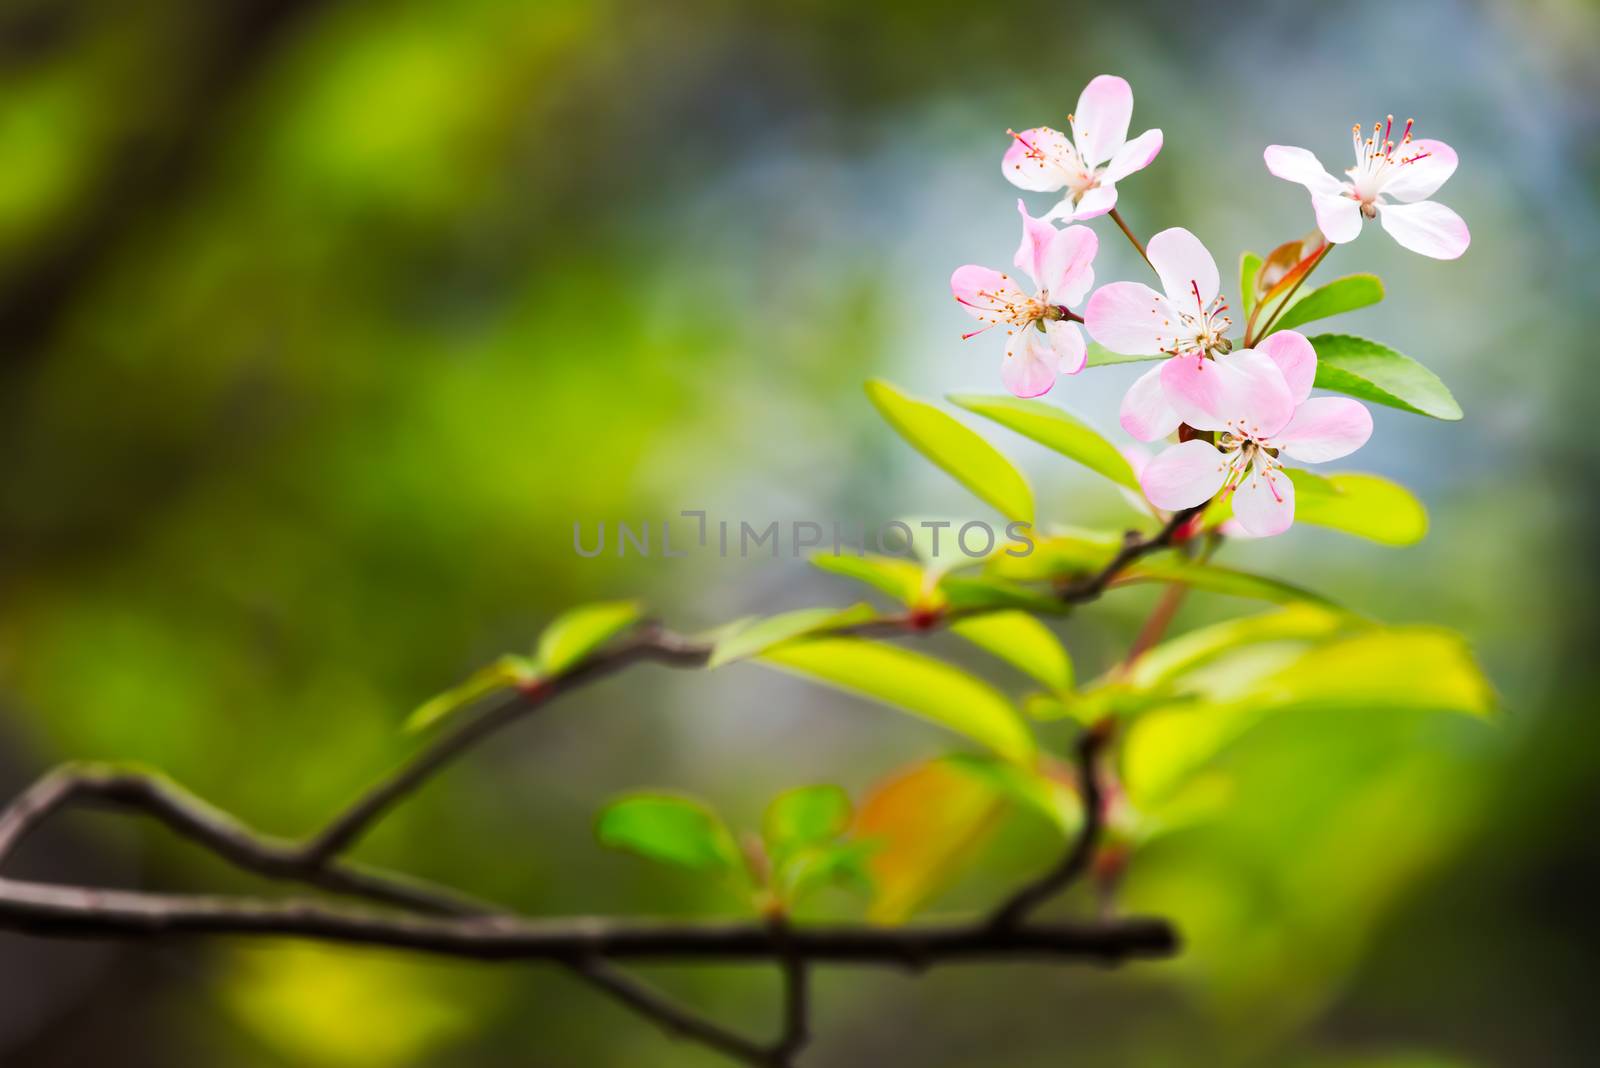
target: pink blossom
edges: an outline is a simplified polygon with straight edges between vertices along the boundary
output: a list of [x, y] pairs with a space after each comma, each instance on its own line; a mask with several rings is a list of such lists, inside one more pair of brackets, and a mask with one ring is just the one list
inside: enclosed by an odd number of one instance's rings
[[1051, 389], [1058, 374], [1078, 374], [1086, 364], [1086, 346], [1076, 323], [1069, 321], [1067, 309], [1081, 302], [1093, 284], [1093, 260], [1099, 247], [1096, 235], [1089, 228], [1076, 225], [1059, 230], [1047, 221], [1030, 217], [1020, 199], [1017, 205], [1023, 221], [1023, 236], [1013, 263], [1032, 280], [1033, 295], [1028, 295], [1010, 274], [975, 265], [960, 266], [950, 278], [954, 298], [973, 316], [987, 325], [962, 337], [968, 338], [998, 325], [1005, 325], [1009, 334], [1001, 377], [1010, 391], [1020, 397], [1035, 397]]
[[1367, 441], [1373, 428], [1370, 413], [1357, 400], [1341, 397], [1308, 398], [1316, 372], [1316, 353], [1304, 335], [1282, 330], [1263, 341], [1260, 347], [1209, 358], [1185, 354], [1167, 361], [1159, 368], [1159, 386], [1180, 419], [1193, 428], [1214, 433], [1215, 443], [1196, 438], [1169, 447], [1144, 466], [1138, 478], [1151, 504], [1170, 511], [1198, 506], [1220, 493], [1232, 495], [1234, 515], [1247, 533], [1263, 537], [1281, 533], [1293, 523], [1294, 487], [1281, 466], [1284, 455], [1311, 464], [1347, 456]]
[[1457, 154], [1441, 140], [1412, 140], [1413, 120], [1407, 120], [1398, 146], [1392, 139], [1393, 115], [1384, 123], [1375, 123], [1371, 136], [1364, 138], [1361, 126], [1352, 127], [1356, 164], [1345, 171], [1350, 180], [1341, 180], [1326, 171], [1313, 153], [1304, 148], [1269, 145], [1263, 155], [1270, 173], [1308, 188], [1319, 228], [1331, 243], [1351, 242], [1360, 233], [1363, 219], [1378, 218], [1384, 228], [1402, 247], [1436, 259], [1454, 259], [1465, 253], [1471, 238], [1465, 222], [1453, 210], [1427, 199], [1451, 176], [1457, 165]]
[[1131, 141], [1126, 140], [1133, 104], [1131, 88], [1123, 78], [1102, 74], [1091, 81], [1081, 94], [1075, 112], [1067, 117], [1072, 138], [1050, 127], [1036, 127], [1019, 133], [1008, 131], [1015, 140], [1002, 159], [1002, 170], [1006, 178], [1021, 189], [1039, 192], [1065, 191], [1062, 199], [1044, 219], [1085, 220], [1106, 214], [1116, 206], [1115, 182], [1149, 165], [1162, 148], [1162, 132], [1158, 129], [1149, 130]]
[[[1147, 254], [1160, 279], [1165, 294], [1137, 282], [1116, 282], [1103, 287], [1091, 296], [1085, 314], [1085, 325], [1093, 339], [1115, 352], [1132, 355], [1224, 353], [1231, 347], [1226, 335], [1232, 323], [1219, 290], [1219, 273], [1213, 257], [1193, 234], [1179, 227], [1157, 233], [1148, 243]], [[1171, 434], [1181, 421], [1159, 385], [1159, 366], [1139, 379], [1124, 398], [1120, 418], [1125, 430], [1142, 441], [1153, 441]]]

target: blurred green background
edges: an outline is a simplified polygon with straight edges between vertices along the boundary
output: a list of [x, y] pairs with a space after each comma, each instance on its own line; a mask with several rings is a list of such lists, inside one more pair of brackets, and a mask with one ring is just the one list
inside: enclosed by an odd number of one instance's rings
[[[1110, 973], [1028, 967], [824, 975], [810, 1065], [1467, 1066], [1593, 1064], [1597, 802], [1593, 317], [1599, 14], [1592, 3], [1123, 4], [410, 2], [6, 0], [0, 15], [0, 779], [8, 794], [61, 758], [147, 761], [259, 827], [300, 834], [417, 744], [396, 728], [411, 708], [579, 601], [637, 594], [688, 630], [749, 612], [854, 599], [848, 584], [796, 562], [575, 557], [572, 522], [657, 520], [691, 507], [750, 521], [986, 514], [877, 421], [859, 383], [882, 374], [921, 394], [997, 389], [998, 343], [962, 342], [946, 279], [958, 263], [1005, 263], [1016, 243], [1015, 191], [998, 175], [1006, 128], [1061, 122], [1089, 76], [1114, 71], [1135, 86], [1134, 130], [1165, 129], [1161, 158], [1122, 186], [1122, 212], [1144, 234], [1181, 223], [1231, 265], [1312, 226], [1303, 191], [1266, 175], [1261, 146], [1299, 143], [1341, 167], [1349, 124], [1395, 112], [1456, 147], [1464, 162], [1439, 197], [1469, 220], [1475, 243], [1458, 263], [1427, 262], [1369, 233], [1336, 266], [1382, 273], [1390, 299], [1337, 327], [1380, 338], [1436, 369], [1468, 412], [1456, 425], [1380, 410], [1373, 442], [1347, 466], [1401, 479], [1429, 504], [1435, 529], [1422, 545], [1397, 551], [1313, 529], [1227, 550], [1227, 560], [1303, 581], [1383, 620], [1444, 622], [1468, 634], [1504, 699], [1499, 725], [1435, 717], [1307, 716], [1266, 725], [1231, 754], [1236, 800], [1218, 822], [1135, 861], [1129, 900], [1175, 918], [1192, 943], [1183, 960]], [[587, 691], [450, 770], [362, 846], [360, 854], [540, 912], [708, 914], [729, 908], [694, 882], [594, 845], [591, 816], [605, 797], [644, 784], [694, 790], [749, 826], [779, 789], [827, 779], [855, 792], [952, 741], [925, 725], [748, 665], [706, 674], [647, 669]], [[0, 937], [0, 1062], [9, 1065], [714, 1065], [549, 968], [466, 967], [263, 944], [96, 945]], [[250, 885], [147, 828], [73, 815], [21, 858], [31, 874], [174, 888]], [[1116, 494], [996, 430], [1058, 523], [1126, 522]], [[776, 984], [762, 969], [652, 969], [650, 975], [728, 1019], [764, 1027]], [[1083, 673], [1112, 661], [1151, 601], [1130, 591], [1075, 617], [1064, 632]], [[1049, 841], [1022, 824], [942, 906], [977, 904], [1041, 862]], [[1116, 400], [1138, 369], [1109, 368], [1064, 381], [1050, 399], [1114, 432]], [[1143, 270], [1108, 225], [1098, 278]], [[1179, 627], [1254, 607], [1194, 596]]]

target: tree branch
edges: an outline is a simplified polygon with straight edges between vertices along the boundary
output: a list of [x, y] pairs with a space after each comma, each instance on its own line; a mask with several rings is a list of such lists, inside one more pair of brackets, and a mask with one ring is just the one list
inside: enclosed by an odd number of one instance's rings
[[[704, 667], [714, 648], [647, 624], [558, 677], [529, 683], [444, 733], [301, 842], [260, 834], [164, 778], [100, 765], [68, 765], [43, 777], [0, 812], [0, 867], [31, 832], [69, 804], [86, 802], [143, 812], [242, 870], [382, 905], [383, 911], [359, 910], [310, 899], [171, 894], [33, 883], [0, 877], [0, 928], [38, 935], [119, 938], [213, 935], [295, 937], [336, 944], [380, 946], [475, 960], [541, 960], [560, 964], [665, 1029], [762, 1068], [789, 1068], [809, 1037], [809, 973], [814, 964], [884, 965], [920, 969], [942, 964], [1005, 960], [1080, 960], [1104, 964], [1176, 953], [1178, 939], [1168, 923], [1152, 919], [1030, 925], [1027, 914], [1076, 878], [1092, 858], [1102, 820], [1094, 761], [1107, 732], [1087, 731], [1079, 747], [1086, 822], [1072, 849], [1055, 869], [1015, 894], [990, 917], [962, 923], [887, 929], [863, 925], [793, 928], [786, 921], [695, 924], [578, 918], [547, 920], [519, 916], [444, 888], [349, 861], [341, 856], [391, 809], [474, 745], [564, 693], [645, 660], [677, 667]], [[771, 1045], [757, 1043], [698, 1015], [613, 966], [617, 960], [777, 961], [784, 979], [783, 1029]], [[1159, 532], [1144, 539], [1133, 534], [1101, 569], [1056, 590], [1062, 604], [1077, 605], [1097, 599], [1127, 567], [1146, 555], [1172, 546], [1199, 508], [1174, 514]], [[878, 620], [840, 631], [859, 635], [922, 633], [984, 610]]]
[[1103, 801], [1098, 763], [1100, 755], [1110, 740], [1112, 733], [1110, 721], [1103, 721], [1084, 730], [1077, 742], [1077, 776], [1084, 814], [1083, 823], [1072, 847], [1054, 867], [1032, 883], [1023, 886], [995, 911], [991, 923], [995, 929], [1009, 929], [1025, 922], [1032, 912], [1065, 889], [1089, 868], [1099, 844], [1104, 822]]

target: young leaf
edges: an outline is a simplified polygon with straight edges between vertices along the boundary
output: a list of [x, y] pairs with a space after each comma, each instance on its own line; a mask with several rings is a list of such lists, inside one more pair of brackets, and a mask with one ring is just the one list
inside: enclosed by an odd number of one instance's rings
[[1070, 690], [1075, 682], [1071, 657], [1052, 631], [1032, 615], [1019, 611], [1006, 611], [961, 619], [951, 625], [951, 631], [1007, 662], [1059, 694]]
[[867, 918], [878, 923], [901, 923], [955, 878], [974, 859], [979, 847], [995, 831], [1008, 800], [989, 780], [943, 761], [932, 761], [912, 767], [872, 790], [864, 799], [852, 830], [852, 838], [877, 846], [869, 861], [875, 894]]
[[662, 863], [700, 872], [723, 874], [739, 870], [741, 862], [739, 850], [728, 828], [708, 806], [697, 800], [676, 795], [647, 793], [628, 796], [613, 802], [601, 812], [596, 825], [597, 838], [604, 845]]
[[498, 690], [531, 682], [539, 676], [537, 664], [524, 657], [508, 654], [475, 672], [459, 685], [432, 698], [416, 709], [405, 722], [404, 731], [415, 732], [430, 727]]
[[1079, 794], [1058, 777], [978, 754], [956, 754], [944, 758], [943, 763], [984, 779], [1005, 796], [1042, 816], [1065, 834], [1075, 831], [1082, 821], [1083, 808]]
[[1175, 582], [1203, 591], [1286, 604], [1300, 601], [1327, 604], [1327, 600], [1320, 595], [1283, 581], [1212, 564], [1175, 558], [1142, 561], [1125, 570], [1112, 584], [1117, 585], [1142, 582]]
[[924, 596], [924, 570], [915, 562], [907, 559], [870, 553], [860, 556], [817, 553], [811, 557], [811, 563], [820, 569], [864, 582], [907, 606], [918, 603]]
[[945, 575], [941, 580], [939, 588], [941, 594], [950, 607], [965, 610], [977, 610], [1003, 608], [1017, 608], [1044, 614], [1063, 614], [1068, 608], [1057, 598], [1006, 579], [991, 575], [983, 576]]
[[958, 394], [947, 397], [952, 403], [997, 422], [1056, 451], [1123, 486], [1137, 491], [1139, 484], [1127, 460], [1114, 445], [1094, 430], [1055, 406], [1036, 400], [1005, 396]]
[[825, 637], [789, 643], [768, 651], [759, 658], [767, 664], [901, 709], [960, 733], [1015, 761], [1027, 763], [1035, 756], [1035, 740], [1011, 703], [993, 687], [958, 668], [910, 650], [848, 637]]
[[538, 643], [537, 658], [541, 673], [549, 677], [557, 676], [574, 666], [603, 644], [638, 621], [642, 610], [638, 601], [617, 601], [591, 604], [571, 609], [550, 623], [541, 635]]
[[1310, 292], [1288, 307], [1268, 333], [1294, 328], [1306, 323], [1379, 303], [1384, 298], [1384, 288], [1380, 278], [1371, 274], [1357, 274], [1336, 279]]
[[1153, 361], [1167, 358], [1167, 353], [1143, 354], [1132, 354], [1114, 353], [1094, 341], [1087, 344], [1086, 367], [1110, 366], [1128, 363]]
[[1443, 383], [1428, 369], [1411, 358], [1370, 340], [1350, 335], [1324, 334], [1310, 338], [1318, 359], [1315, 383], [1317, 387], [1344, 393], [1357, 398], [1444, 420], [1458, 420], [1463, 417], [1460, 407]]
[[1254, 305], [1256, 296], [1255, 289], [1256, 280], [1262, 265], [1262, 257], [1252, 252], [1246, 252], [1241, 255], [1240, 265], [1239, 288], [1244, 315], [1248, 316]]
[[775, 869], [773, 879], [780, 900], [792, 907], [812, 891], [829, 884], [843, 885], [872, 893], [873, 883], [869, 862], [876, 849], [875, 843], [862, 841], [832, 841], [800, 848], [785, 856]]
[[990, 504], [1009, 519], [1033, 523], [1034, 503], [1031, 489], [1018, 470], [987, 441], [946, 413], [923, 401], [909, 397], [888, 383], [877, 379], [866, 382], [867, 395], [891, 426], [916, 449], [981, 499]]
[[1016, 581], [1062, 580], [1098, 570], [1111, 560], [1123, 541], [1123, 535], [1117, 532], [1076, 529], [1033, 538], [1032, 550], [1022, 555], [1012, 555], [1009, 550], [995, 553], [987, 561], [987, 571], [995, 576]]
[[847, 830], [851, 817], [851, 804], [848, 796], [842, 788], [832, 785], [818, 785], [794, 789], [779, 795], [767, 808], [763, 822], [763, 837], [770, 856], [777, 860], [795, 850], [831, 841]]
[[1328, 638], [1342, 630], [1359, 625], [1357, 618], [1342, 612], [1311, 604], [1295, 604], [1282, 609], [1225, 621], [1197, 629], [1157, 645], [1141, 655], [1123, 675], [1122, 681], [1139, 690], [1150, 690], [1167, 684], [1184, 674], [1248, 644], [1295, 639], [1308, 641]]
[[800, 609], [757, 620], [717, 641], [707, 666], [713, 668], [757, 655], [775, 646], [802, 636], [873, 620], [877, 614], [869, 604], [862, 602], [844, 609], [825, 607]]
[[1428, 531], [1428, 517], [1425, 507], [1404, 487], [1375, 475], [1352, 473], [1318, 476], [1296, 469], [1286, 469], [1296, 488], [1296, 520], [1349, 533], [1391, 546], [1407, 546], [1421, 541]]

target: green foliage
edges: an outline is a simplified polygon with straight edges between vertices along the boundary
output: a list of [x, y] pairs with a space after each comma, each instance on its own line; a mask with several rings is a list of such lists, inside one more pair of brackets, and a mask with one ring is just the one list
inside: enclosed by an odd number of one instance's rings
[[1428, 517], [1425, 507], [1405, 487], [1376, 475], [1352, 473], [1319, 476], [1300, 469], [1287, 469], [1296, 489], [1296, 520], [1346, 532], [1386, 545], [1406, 546], [1422, 541], [1428, 530]]
[[796, 788], [778, 796], [767, 808], [763, 822], [763, 842], [771, 867], [771, 888], [779, 901], [790, 908], [812, 891], [832, 883], [870, 888], [872, 882], [866, 863], [873, 850], [871, 843], [840, 840], [850, 827], [852, 811], [847, 793], [833, 784]]
[[1300, 326], [1307, 323], [1382, 302], [1385, 292], [1380, 278], [1371, 274], [1356, 274], [1336, 279], [1303, 295], [1285, 310], [1267, 334]]
[[404, 724], [405, 731], [421, 731], [438, 723], [501, 689], [530, 683], [540, 677], [538, 665], [526, 657], [508, 654], [475, 672], [459, 685], [432, 698], [412, 712]]
[[1248, 644], [1273, 641], [1322, 639], [1361, 623], [1357, 618], [1346, 613], [1313, 604], [1294, 604], [1285, 608], [1217, 623], [1188, 632], [1145, 651], [1122, 675], [1122, 680], [1138, 691], [1155, 690], [1192, 671]]
[[[1337, 530], [1390, 546], [1403, 547], [1422, 541], [1428, 531], [1428, 515], [1422, 503], [1405, 487], [1376, 475], [1355, 473], [1324, 475], [1302, 468], [1285, 468], [1295, 487], [1295, 521]], [[1215, 529], [1233, 515], [1231, 498], [1219, 497], [1207, 508], [1205, 522], [1208, 529]]]
[[564, 613], [549, 624], [538, 639], [537, 660], [542, 674], [548, 677], [560, 676], [619, 633], [635, 624], [641, 616], [642, 605], [632, 600], [598, 603], [576, 607]]
[[997, 395], [958, 394], [947, 397], [951, 402], [995, 421], [1060, 453], [1121, 485], [1137, 491], [1138, 482], [1127, 460], [1115, 446], [1094, 430], [1057, 407], [1039, 400]]
[[973, 611], [1006, 608], [1018, 608], [1044, 614], [1061, 614], [1068, 609], [1060, 600], [1050, 595], [993, 575], [975, 576], [953, 574], [942, 577], [939, 587], [941, 595], [951, 608]]
[[951, 631], [1012, 665], [1058, 694], [1068, 692], [1073, 687], [1074, 673], [1071, 657], [1052, 631], [1035, 617], [1023, 611], [1004, 611], [958, 620], [950, 626]]
[[1143, 582], [1176, 582], [1198, 590], [1284, 604], [1303, 601], [1326, 603], [1325, 598], [1302, 587], [1277, 579], [1214, 564], [1169, 556], [1141, 561], [1124, 570], [1113, 585]]
[[955, 667], [913, 651], [854, 638], [838, 637], [792, 642], [766, 652], [760, 659], [765, 664], [863, 696], [931, 721], [962, 734], [1009, 759], [1025, 763], [1031, 761], [1035, 752], [1034, 738], [1010, 701], [988, 684]]
[[1266, 616], [1240, 621], [1201, 637], [1185, 636], [1181, 651], [1155, 650], [1156, 664], [1167, 663], [1149, 682], [1166, 693], [1167, 701], [1137, 718], [1123, 746], [1123, 777], [1137, 805], [1154, 804], [1167, 797], [1248, 730], [1267, 717], [1288, 712], [1450, 712], [1483, 718], [1495, 709], [1495, 695], [1461, 637], [1432, 627], [1385, 627], [1332, 625], [1333, 636], [1315, 641], [1323, 627], [1313, 616]]
[[897, 601], [908, 606], [923, 603], [932, 592], [928, 587], [923, 568], [913, 560], [870, 553], [859, 556], [819, 552], [811, 557], [812, 564], [825, 571], [861, 581], [877, 589]]
[[703, 873], [722, 875], [732, 874], [742, 869], [741, 855], [732, 835], [722, 820], [709, 806], [693, 798], [662, 793], [639, 793], [616, 800], [603, 809], [597, 820], [596, 836], [603, 845], [665, 864]]
[[1463, 412], [1448, 389], [1435, 374], [1413, 359], [1368, 339], [1344, 334], [1324, 334], [1309, 338], [1318, 356], [1315, 386], [1347, 394], [1356, 398], [1443, 420], [1460, 420]]
[[715, 667], [761, 654], [770, 648], [803, 636], [870, 621], [878, 615], [871, 606], [863, 602], [844, 609], [821, 607], [800, 609], [752, 621], [718, 639], [707, 666]]
[[1008, 519], [1032, 523], [1034, 519], [1034, 501], [1031, 489], [1015, 466], [979, 435], [946, 413], [926, 402], [909, 397], [885, 381], [873, 379], [866, 383], [866, 392], [883, 417], [911, 445], [981, 499], [990, 504]]
[[1256, 298], [1255, 283], [1262, 265], [1262, 257], [1252, 252], [1245, 252], [1240, 256], [1239, 291], [1244, 315], [1248, 316], [1254, 306]]
[[1087, 344], [1086, 367], [1110, 366], [1138, 362], [1154, 361], [1167, 358], [1165, 353], [1150, 354], [1132, 354], [1116, 353], [1092, 341]]

